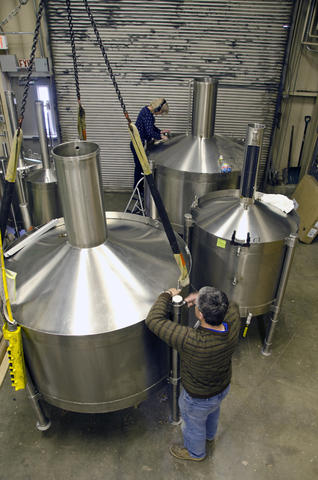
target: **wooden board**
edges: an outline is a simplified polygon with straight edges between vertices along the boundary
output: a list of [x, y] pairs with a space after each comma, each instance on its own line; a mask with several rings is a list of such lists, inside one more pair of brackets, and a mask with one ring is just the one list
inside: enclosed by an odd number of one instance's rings
[[0, 340], [0, 366], [1, 364], [3, 359], [5, 355], [7, 348], [6, 342], [3, 337]]
[[0, 388], [2, 384], [7, 372], [9, 366], [9, 362], [7, 353], [5, 353], [5, 356], [4, 356], [0, 365]]

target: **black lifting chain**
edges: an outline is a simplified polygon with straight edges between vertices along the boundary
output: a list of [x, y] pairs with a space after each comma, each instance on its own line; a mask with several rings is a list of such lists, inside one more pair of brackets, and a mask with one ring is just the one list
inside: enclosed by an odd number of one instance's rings
[[33, 68], [36, 49], [40, 28], [41, 21], [45, 0], [40, 0], [39, 7], [36, 17], [36, 25], [35, 29], [30, 57], [29, 63], [27, 71], [26, 82], [24, 87], [24, 91], [22, 100], [20, 116], [18, 123], [18, 134], [21, 128], [24, 117], [25, 110], [29, 87], [32, 72]]
[[101, 51], [107, 68], [112, 82], [116, 92], [119, 101], [124, 114], [128, 122], [131, 123], [131, 121], [124, 102], [120, 91], [114, 74], [112, 69], [104, 46], [98, 30], [96, 23], [92, 14], [87, 0], [83, 0], [87, 13], [94, 31]]
[[75, 41], [72, 16], [70, 0], [66, 0], [67, 13], [68, 17], [69, 27], [69, 31], [71, 43], [74, 72], [76, 89], [76, 93], [78, 101], [79, 103], [80, 101], [80, 90], [78, 74], [78, 69], [76, 52]]

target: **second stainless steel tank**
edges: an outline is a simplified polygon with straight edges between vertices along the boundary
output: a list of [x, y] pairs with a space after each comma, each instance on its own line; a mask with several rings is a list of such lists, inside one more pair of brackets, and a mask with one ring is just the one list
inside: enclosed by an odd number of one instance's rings
[[218, 81], [210, 77], [194, 79], [192, 119], [192, 131], [190, 135], [178, 135], [166, 142], [152, 148], [149, 153], [149, 157], [154, 164], [155, 180], [171, 222], [178, 231], [182, 231], [184, 214], [190, 212], [193, 201], [209, 192], [222, 189], [235, 188], [239, 187], [239, 178], [243, 163], [244, 147], [237, 142], [230, 138], [214, 134], [217, 90]]

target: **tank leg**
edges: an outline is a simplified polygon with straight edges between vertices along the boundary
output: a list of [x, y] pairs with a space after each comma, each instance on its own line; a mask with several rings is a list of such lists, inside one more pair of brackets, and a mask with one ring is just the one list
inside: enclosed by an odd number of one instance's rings
[[265, 340], [263, 346], [262, 353], [265, 357], [271, 355], [270, 349], [272, 344], [272, 340], [275, 328], [278, 321], [278, 316], [283, 299], [288, 279], [291, 266], [295, 251], [295, 247], [297, 243], [297, 236], [291, 233], [290, 236], [286, 238], [286, 244], [287, 248], [278, 285], [275, 302], [273, 306], [273, 315], [268, 328]]
[[189, 249], [191, 250], [191, 235], [193, 223], [194, 223], [192, 215], [189, 213], [185, 213], [184, 216], [184, 240], [186, 243]]
[[263, 346], [262, 353], [265, 356], [269, 356], [271, 355], [271, 351], [270, 351], [272, 343], [272, 340], [275, 328], [278, 322], [278, 314], [280, 309], [276, 306], [274, 308], [274, 312], [270, 320], [270, 322], [264, 342]]
[[180, 393], [180, 365], [179, 356], [177, 351], [173, 350], [172, 353], [172, 368], [171, 375], [169, 379], [170, 388], [171, 396], [171, 423], [174, 425], [179, 425], [181, 422], [178, 401]]
[[[172, 349], [172, 360], [171, 375], [169, 379], [169, 382], [171, 386], [170, 393], [171, 391], [171, 423], [174, 425], [178, 425], [181, 423], [179, 407], [178, 402], [180, 391], [180, 385], [181, 381], [180, 376], [180, 361], [178, 352], [174, 349]], [[173, 320], [180, 324], [181, 316], [181, 309], [184, 304], [183, 298], [179, 295], [175, 295], [172, 300], [173, 310]]]
[[27, 385], [27, 390], [28, 396], [31, 401], [32, 406], [35, 412], [37, 418], [36, 427], [39, 431], [45, 431], [49, 429], [51, 425], [51, 421], [47, 418], [45, 414], [42, 406], [40, 403], [40, 397], [41, 397], [40, 393], [36, 391], [36, 390], [29, 378]]

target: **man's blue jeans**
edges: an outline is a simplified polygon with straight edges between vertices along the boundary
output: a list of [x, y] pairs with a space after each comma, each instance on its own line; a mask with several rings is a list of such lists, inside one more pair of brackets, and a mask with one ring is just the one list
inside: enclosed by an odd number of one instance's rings
[[220, 405], [222, 401], [229, 392], [230, 386], [228, 386], [224, 391], [217, 395], [206, 399], [195, 398], [190, 396], [185, 389], [182, 389], [179, 399], [179, 406], [182, 419], [182, 430], [184, 441], [184, 446], [193, 458], [201, 458], [206, 456], [206, 440], [212, 440], [216, 434], [220, 412]]

